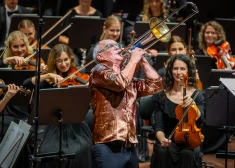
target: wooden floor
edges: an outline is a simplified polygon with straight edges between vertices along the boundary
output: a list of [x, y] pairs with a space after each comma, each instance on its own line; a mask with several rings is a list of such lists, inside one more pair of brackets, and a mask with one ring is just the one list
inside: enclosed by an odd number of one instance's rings
[[[207, 163], [208, 164], [214, 165], [214, 168], [225, 168], [225, 159], [218, 158], [217, 159], [215, 154], [204, 154], [203, 159], [203, 161]], [[228, 147], [229, 151], [235, 151], [235, 138], [234, 136], [231, 143], [228, 143]], [[227, 168], [235, 168], [235, 160], [228, 159], [227, 162]], [[148, 162], [144, 163], [140, 163], [140, 168], [148, 168], [150, 167], [150, 163]], [[152, 152], [152, 144], [149, 144], [150, 156]]]

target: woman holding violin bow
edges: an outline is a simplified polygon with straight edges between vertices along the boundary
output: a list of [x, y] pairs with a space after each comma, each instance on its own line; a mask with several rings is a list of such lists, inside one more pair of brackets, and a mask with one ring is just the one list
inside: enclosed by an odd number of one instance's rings
[[[46, 88], [67, 87], [70, 85], [81, 85], [82, 82], [77, 82], [76, 79], [77, 77], [85, 82], [88, 82], [89, 75], [81, 75], [76, 67], [74, 59], [74, 55], [70, 47], [64, 44], [57, 44], [50, 51], [47, 63], [48, 69], [46, 73], [40, 75], [41, 84], [40, 82], [40, 88], [44, 89]], [[91, 137], [91, 133], [89, 127], [85, 121], [82, 123], [68, 124], [64, 124], [62, 129], [63, 133], [62, 142], [63, 140], [62, 148], [65, 153], [75, 153], [75, 159], [69, 159], [63, 162], [63, 167], [70, 167], [68, 168], [81, 167], [92, 168], [93, 164], [91, 152], [91, 144], [92, 146]], [[59, 151], [57, 142], [59, 138], [59, 128], [56, 124], [51, 126], [47, 127], [44, 137], [44, 139], [39, 149], [39, 153], [44, 153], [55, 152]], [[36, 77], [33, 77], [25, 80], [23, 85], [28, 88], [34, 88]], [[56, 162], [40, 163], [40, 167], [57, 167], [59, 162], [55, 161]], [[77, 74], [73, 75], [75, 71]], [[78, 111], [79, 113], [79, 106]]]
[[173, 55], [169, 60], [166, 69], [166, 74], [164, 82], [164, 90], [158, 93], [153, 96], [154, 105], [154, 109], [151, 122], [156, 134], [157, 141], [154, 146], [151, 163], [151, 167], [166, 168], [195, 168], [201, 165], [200, 154], [200, 145], [203, 140], [203, 136], [200, 131], [203, 123], [204, 107], [204, 96], [202, 92], [196, 89], [196, 69], [194, 64], [187, 55]]
[[235, 59], [232, 55], [230, 46], [226, 39], [225, 33], [223, 28], [218, 22], [214, 21], [209, 21], [202, 26], [199, 35], [199, 49], [194, 52], [198, 55], [212, 56], [210, 57], [213, 59], [211, 67], [213, 69], [229, 69], [227, 70], [235, 69]]
[[[6, 67], [7, 65], [11, 67], [16, 70], [35, 70], [36, 64], [36, 59], [34, 55], [37, 54], [33, 52], [33, 48], [29, 45], [29, 42], [25, 34], [20, 31], [13, 31], [8, 37], [6, 43], [6, 48], [5, 52], [3, 56], [2, 67]], [[43, 72], [46, 70], [47, 66], [45, 65], [43, 60], [41, 58], [41, 71]]]

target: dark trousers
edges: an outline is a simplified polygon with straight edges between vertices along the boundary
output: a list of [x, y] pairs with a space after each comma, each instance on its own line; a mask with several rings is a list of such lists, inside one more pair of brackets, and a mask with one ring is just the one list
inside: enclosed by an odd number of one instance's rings
[[139, 167], [138, 162], [138, 160], [135, 148], [134, 146], [129, 148], [126, 148], [124, 145], [120, 144], [114, 144], [111, 142], [112, 143], [98, 144], [93, 145], [92, 149], [92, 153], [95, 165], [96, 168], [111, 168], [109, 167], [116, 168], [137, 168]]

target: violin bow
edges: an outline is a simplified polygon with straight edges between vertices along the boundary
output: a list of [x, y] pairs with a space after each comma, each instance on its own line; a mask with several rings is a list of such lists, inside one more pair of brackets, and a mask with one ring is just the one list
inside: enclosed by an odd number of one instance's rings
[[59, 85], [70, 78], [71, 78], [75, 75], [77, 75], [75, 74], [79, 72], [94, 62], [94, 60], [92, 60], [85, 65], [74, 72], [70, 74], [70, 75], [66, 77], [61, 81], [57, 83], [54, 84], [54, 86]]

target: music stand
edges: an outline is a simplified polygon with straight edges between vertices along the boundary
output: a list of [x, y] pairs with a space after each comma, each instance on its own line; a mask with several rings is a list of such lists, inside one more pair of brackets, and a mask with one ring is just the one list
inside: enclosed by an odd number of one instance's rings
[[224, 78], [232, 78], [232, 74], [233, 72], [234, 74], [235, 70], [226, 70], [216, 69], [212, 69], [210, 73], [209, 74], [208, 83], [207, 85], [208, 87], [213, 86], [219, 86], [220, 84], [219, 80], [221, 77]]
[[209, 74], [211, 70], [211, 66], [210, 68], [211, 62], [211, 57], [200, 55], [196, 55], [194, 56], [195, 60], [196, 68], [197, 68], [200, 79], [201, 83], [202, 81], [203, 89], [206, 89], [207, 87], [208, 80]]
[[13, 70], [10, 68], [0, 68], [0, 79], [4, 80], [5, 84], [11, 84], [13, 83], [19, 86], [21, 86], [23, 84], [24, 80], [25, 80], [31, 77], [35, 76], [35, 71], [29, 70]]
[[47, 49], [41, 49], [41, 57], [44, 61], [47, 66], [47, 62], [48, 60], [49, 54], [51, 50], [50, 48], [45, 48]]
[[73, 25], [68, 31], [69, 42], [69, 46], [73, 48], [86, 48], [84, 49], [90, 48], [91, 44], [93, 44], [99, 41], [101, 35], [103, 30], [103, 25], [105, 20], [104, 18], [90, 17], [74, 17], [71, 19], [71, 23], [73, 23]]
[[[34, 15], [30, 14], [31, 15], [25, 14], [13, 14], [11, 19], [11, 23], [9, 31], [10, 34], [13, 31], [18, 30], [18, 25], [23, 19], [27, 19], [32, 21], [34, 23], [36, 31], [38, 32], [39, 22], [39, 17], [38, 15]], [[42, 30], [42, 34], [44, 33], [52, 27], [61, 17], [62, 16], [43, 16], [44, 25], [43, 26]], [[58, 25], [53, 29], [54, 30], [49, 33], [51, 35], [44, 36], [46, 37], [42, 39], [42, 44], [43, 44], [47, 42], [53, 37], [57, 35], [62, 29], [62, 27]], [[49, 44], [52, 46], [53, 46], [58, 43], [58, 38], [56, 38]]]
[[[207, 101], [206, 108], [206, 114], [207, 122], [209, 125], [218, 126], [222, 126], [223, 130], [224, 128], [226, 132], [226, 143], [228, 143], [228, 141], [229, 137], [228, 136], [229, 130], [235, 130], [234, 128], [235, 122], [235, 108], [233, 104], [235, 100], [235, 79], [225, 78], [220, 78], [221, 83], [219, 88], [220, 90], [221, 86], [224, 88], [224, 92], [219, 91], [220, 97], [216, 97], [219, 98], [219, 102], [217, 99], [218, 102], [213, 102], [213, 107], [211, 101], [213, 101], [215, 98], [212, 99]], [[228, 150], [228, 144], [226, 146], [226, 151], [219, 151], [219, 153], [216, 153], [216, 157], [223, 158], [225, 158], [225, 168], [227, 168]], [[235, 155], [230, 152], [229, 155], [231, 154], [232, 155], [230, 156]], [[213, 94], [218, 91], [215, 90]]]
[[[45, 162], [58, 159], [59, 166], [60, 168], [63, 158], [74, 158], [75, 154], [74, 153], [70, 154], [63, 154], [62, 147], [62, 130], [63, 124], [82, 123], [84, 120], [87, 112], [89, 108], [90, 100], [90, 96], [88, 86], [75, 86], [77, 87], [60, 88], [48, 89], [44, 89], [40, 90], [40, 101], [39, 106], [38, 125], [59, 125], [59, 151], [55, 153], [45, 153], [30, 157], [35, 161], [40, 162]], [[29, 123], [32, 124], [34, 118], [35, 112], [30, 115]]]
[[[137, 38], [146, 32], [150, 29], [149, 22], [147, 22], [137, 21], [135, 24], [134, 29], [136, 33]], [[179, 27], [173, 31], [172, 30], [171, 36], [176, 35], [180, 36], [181, 37], [186, 41], [186, 24], [184, 23], [180, 25], [179, 26]], [[159, 42], [152, 46], [151, 48], [157, 49], [159, 51], [166, 51], [166, 43], [164, 43], [160, 41]], [[165, 22], [165, 23], [168, 27], [170, 29], [177, 25], [178, 23], [169, 22]]]

